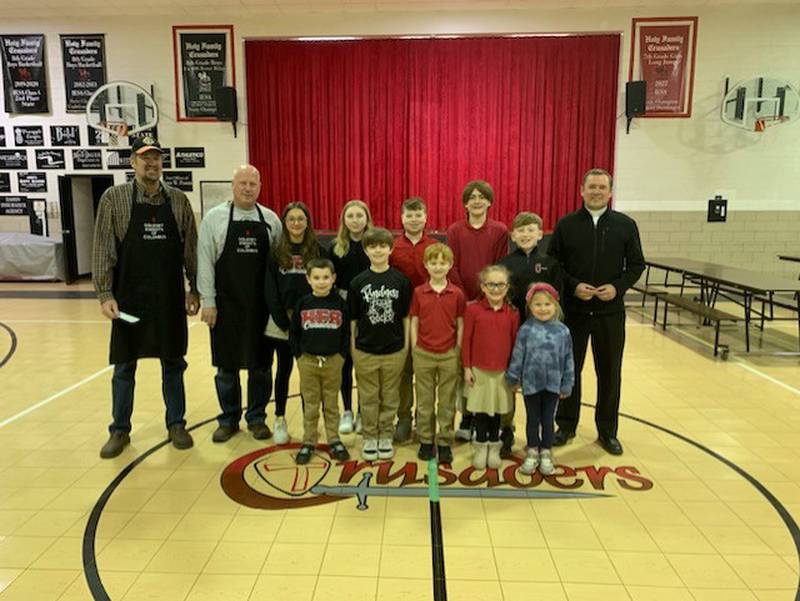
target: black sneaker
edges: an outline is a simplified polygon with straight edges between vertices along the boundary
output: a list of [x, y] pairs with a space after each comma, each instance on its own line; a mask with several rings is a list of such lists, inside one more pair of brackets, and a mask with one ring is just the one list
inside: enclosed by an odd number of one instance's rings
[[215, 443], [222, 443], [227, 441], [233, 437], [239, 430], [239, 427], [237, 426], [220, 425], [214, 432], [212, 436], [212, 441]]
[[500, 435], [500, 439], [502, 443], [500, 454], [501, 458], [508, 458], [512, 455], [515, 438], [514, 432], [512, 427], [507, 427], [502, 429]]
[[341, 441], [337, 440], [330, 444], [331, 453], [336, 460], [341, 461], [346, 461], [350, 459], [350, 455], [348, 451]]
[[301, 465], [308, 464], [314, 452], [315, 446], [310, 444], [304, 444], [296, 456], [295, 459], [296, 464]]
[[434, 448], [433, 444], [429, 443], [421, 443], [417, 455], [420, 460], [425, 461], [432, 459], [435, 455]]
[[571, 439], [575, 437], [575, 431], [568, 431], [560, 429], [554, 434], [553, 446], [564, 446]]
[[437, 448], [438, 459], [438, 463], [443, 464], [452, 464], [453, 460], [453, 454], [451, 448], [447, 446], [438, 445]]

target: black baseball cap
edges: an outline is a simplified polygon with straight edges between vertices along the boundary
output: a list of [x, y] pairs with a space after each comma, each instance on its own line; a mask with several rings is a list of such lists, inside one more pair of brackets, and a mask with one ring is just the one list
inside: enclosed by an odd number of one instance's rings
[[162, 148], [156, 138], [149, 134], [135, 138], [132, 145], [132, 152], [137, 155], [142, 154], [150, 150], [157, 150], [162, 153]]

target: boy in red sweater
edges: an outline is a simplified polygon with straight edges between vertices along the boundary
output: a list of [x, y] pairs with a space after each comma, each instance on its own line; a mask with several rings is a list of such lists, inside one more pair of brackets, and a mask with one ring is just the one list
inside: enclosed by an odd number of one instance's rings
[[[438, 241], [424, 232], [427, 221], [427, 208], [422, 197], [410, 197], [403, 202], [401, 208], [401, 220], [404, 233], [395, 239], [389, 265], [404, 274], [411, 283], [412, 290], [426, 282], [428, 277], [423, 258], [426, 249]], [[398, 443], [403, 443], [410, 439], [412, 426], [412, 409], [414, 401], [413, 388], [413, 367], [410, 353], [404, 367], [400, 382], [400, 403], [398, 409], [394, 441]]]
[[[469, 181], [462, 192], [462, 202], [466, 210], [466, 218], [450, 225], [447, 230], [447, 243], [453, 251], [454, 265], [449, 275], [450, 280], [463, 290], [468, 301], [477, 299], [480, 293], [479, 272], [487, 266], [498, 263], [508, 252], [508, 228], [502, 223], [488, 218], [488, 211], [494, 200], [494, 192], [490, 184], [482, 180]], [[456, 434], [457, 439], [467, 441], [471, 440], [472, 416], [463, 406], [462, 411], [462, 419]]]

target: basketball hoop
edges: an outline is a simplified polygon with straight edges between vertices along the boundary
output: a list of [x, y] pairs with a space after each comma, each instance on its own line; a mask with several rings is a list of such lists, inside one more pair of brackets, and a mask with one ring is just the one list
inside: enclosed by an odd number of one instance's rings
[[122, 142], [127, 144], [127, 138], [140, 132], [153, 129], [158, 124], [158, 108], [151, 94], [136, 84], [125, 81], [113, 81], [98, 88], [88, 101], [86, 107], [86, 117], [88, 125], [101, 133], [101, 139], [114, 147]]

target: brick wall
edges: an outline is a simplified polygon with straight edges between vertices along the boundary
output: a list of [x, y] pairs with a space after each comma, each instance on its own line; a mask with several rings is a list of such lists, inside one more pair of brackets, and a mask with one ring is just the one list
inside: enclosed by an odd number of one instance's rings
[[800, 211], [749, 211], [729, 212], [727, 221], [722, 223], [707, 223], [706, 213], [694, 211], [629, 211], [628, 215], [635, 219], [639, 227], [645, 256], [677, 257], [690, 258], [797, 277], [800, 272], [800, 264], [782, 261], [777, 258], [778, 253], [800, 256]]

